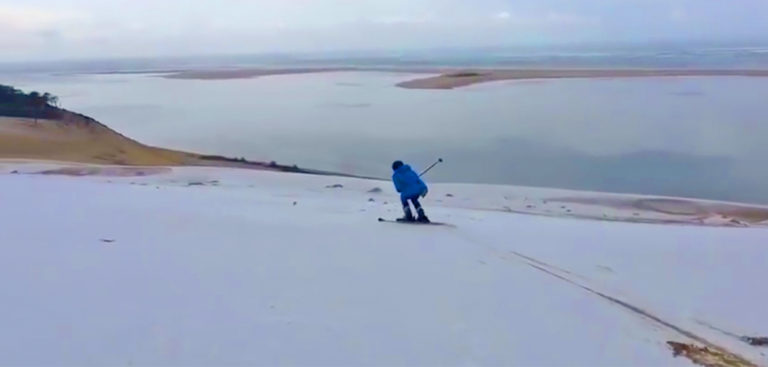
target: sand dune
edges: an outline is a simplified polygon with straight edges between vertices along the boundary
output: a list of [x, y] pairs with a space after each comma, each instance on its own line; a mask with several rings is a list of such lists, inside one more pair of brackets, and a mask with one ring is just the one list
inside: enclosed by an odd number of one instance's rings
[[87, 163], [129, 165], [158, 166], [195, 164], [199, 159], [197, 155], [147, 146], [125, 137], [94, 120], [67, 111], [60, 120], [40, 120], [36, 122], [32, 119], [22, 118], [0, 117], [0, 157], [7, 158], [54, 160]]
[[[242, 158], [230, 158], [221, 156], [192, 153], [148, 146], [126, 137], [89, 117], [61, 109], [59, 119], [53, 120], [7, 117], [0, 116], [0, 159], [9, 160], [33, 160], [67, 162], [87, 164], [153, 167], [182, 166], [205, 166], [241, 168], [302, 173], [344, 175], [330, 172], [304, 169], [297, 166], [246, 160]], [[68, 174], [80, 175], [76, 171]]]

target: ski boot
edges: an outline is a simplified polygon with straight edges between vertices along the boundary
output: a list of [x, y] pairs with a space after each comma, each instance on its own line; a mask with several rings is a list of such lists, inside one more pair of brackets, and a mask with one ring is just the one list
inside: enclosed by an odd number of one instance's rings
[[431, 223], [431, 222], [427, 216], [426, 216], [423, 208], [419, 208], [418, 211], [418, 216], [416, 220], [417, 222], [422, 223]]
[[409, 206], [403, 208], [404, 212], [404, 217], [400, 218], [397, 219], [398, 222], [415, 222], [416, 220], [411, 211]]

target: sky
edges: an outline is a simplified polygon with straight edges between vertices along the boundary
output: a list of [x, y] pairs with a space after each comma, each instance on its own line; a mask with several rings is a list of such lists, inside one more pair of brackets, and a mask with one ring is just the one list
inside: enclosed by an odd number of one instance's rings
[[15, 61], [76, 58], [170, 56], [243, 53], [304, 52], [351, 50], [394, 50], [451, 47], [472, 47], [663, 41], [714, 40], [719, 41], [764, 40], [768, 35], [768, 0], [0, 0], [0, 60]]

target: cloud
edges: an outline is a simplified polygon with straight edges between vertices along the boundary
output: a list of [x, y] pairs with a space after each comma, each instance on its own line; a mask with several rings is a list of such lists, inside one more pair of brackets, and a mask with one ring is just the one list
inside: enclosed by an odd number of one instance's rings
[[544, 18], [544, 22], [550, 25], [565, 26], [585, 26], [596, 25], [600, 23], [599, 19], [595, 17], [591, 16], [586, 16], [574, 14], [560, 13], [548, 13]]
[[310, 50], [370, 48], [390, 49], [529, 44], [580, 42], [614, 42], [648, 40], [736, 39], [740, 38], [768, 40], [768, 0], [740, 0], [740, 7], [720, 0], [473, 0], [109, 0], [0, 0], [0, 52], [4, 59], [23, 60], [45, 58], [178, 55], [227, 52], [237, 53], [306, 51]]
[[436, 21], [436, 17], [428, 15], [422, 15], [410, 16], [401, 15], [397, 16], [389, 16], [374, 18], [372, 23], [383, 24], [421, 24], [428, 23]]
[[536, 13], [514, 13], [507, 11], [502, 11], [493, 15], [494, 19], [498, 20], [510, 25], [514, 25], [520, 27], [541, 28], [554, 27], [583, 26], [587, 26], [596, 25], [600, 23], [598, 18], [591, 16], [587, 16], [576, 14], [554, 12]]
[[689, 14], [685, 9], [679, 8], [675, 8], [670, 11], [669, 15], [669, 19], [676, 22], [683, 22], [689, 19]]
[[83, 20], [87, 18], [86, 14], [70, 11], [64, 11], [48, 10], [40, 8], [0, 5], [0, 29], [7, 31], [34, 32], [47, 31], [54, 27], [60, 26]]

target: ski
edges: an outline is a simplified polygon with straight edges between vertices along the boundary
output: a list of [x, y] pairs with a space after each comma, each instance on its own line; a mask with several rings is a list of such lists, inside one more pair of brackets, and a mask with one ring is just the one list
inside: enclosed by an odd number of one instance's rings
[[437, 226], [455, 227], [454, 225], [446, 223], [436, 222], [428, 222], [428, 223], [413, 221], [402, 221], [386, 219], [382, 218], [378, 218], [378, 222], [389, 223], [403, 224], [412, 225], [435, 226]]

